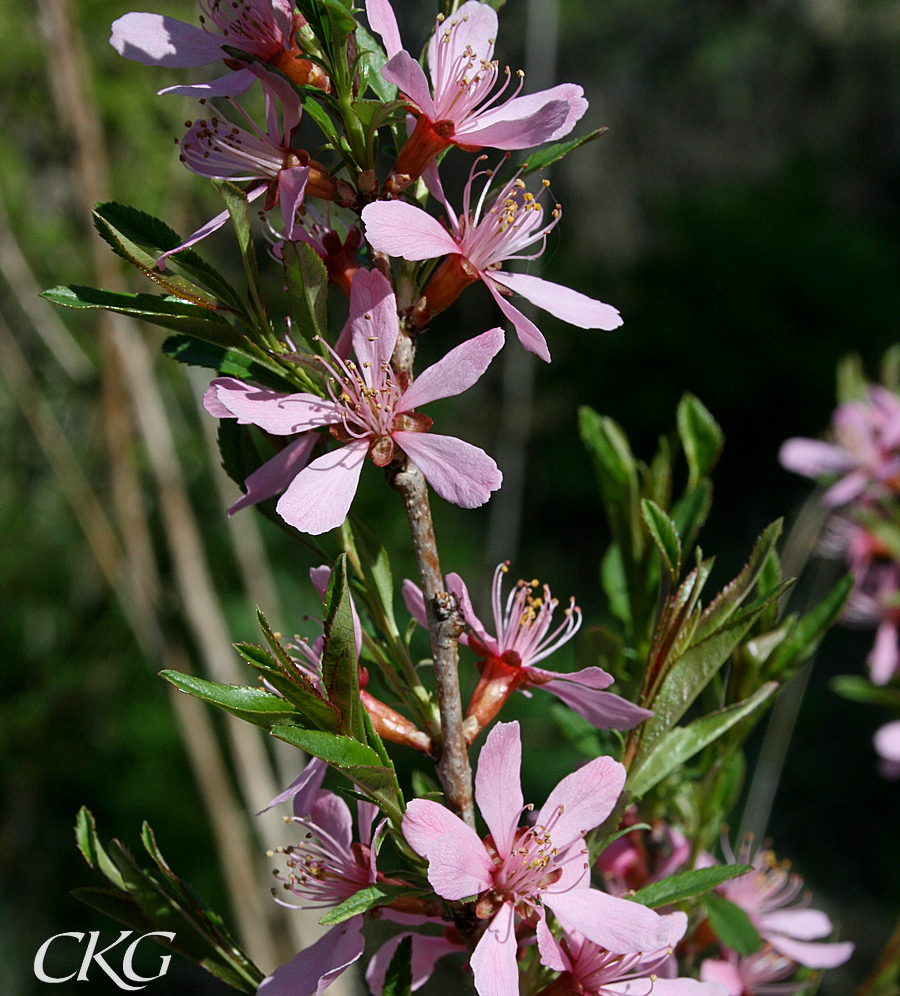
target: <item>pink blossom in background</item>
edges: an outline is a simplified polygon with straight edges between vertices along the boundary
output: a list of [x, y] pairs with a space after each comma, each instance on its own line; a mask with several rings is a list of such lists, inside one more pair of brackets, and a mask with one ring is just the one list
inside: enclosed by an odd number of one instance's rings
[[798, 875], [789, 873], [787, 864], [776, 862], [772, 851], [760, 851], [749, 862], [749, 848], [744, 847], [739, 856], [740, 862], [753, 864], [753, 870], [718, 886], [717, 891], [746, 912], [763, 939], [781, 955], [809, 968], [832, 968], [844, 963], [852, 954], [855, 945], [849, 942], [823, 942], [834, 930], [826, 913], [808, 908], [809, 895], [801, 896], [804, 880]]
[[[199, 27], [159, 14], [140, 12], [129, 13], [113, 22], [110, 43], [120, 55], [143, 64], [177, 68], [199, 67], [227, 60], [232, 76], [248, 74], [246, 67], [224, 50], [224, 46], [232, 47], [273, 65], [297, 82], [324, 86], [326, 81], [321, 71], [306, 60], [298, 59], [300, 52], [294, 37], [295, 30], [307, 22], [294, 11], [293, 0], [198, 0], [201, 13]], [[163, 91], [199, 97], [216, 95], [220, 85], [232, 86], [227, 75], [210, 84], [170, 87]]]
[[799, 474], [816, 479], [838, 477], [837, 481], [826, 491], [823, 500], [827, 505], [836, 506], [856, 500], [875, 500], [900, 492], [900, 399], [891, 391], [879, 385], [871, 385], [866, 399], [847, 402], [836, 408], [833, 418], [833, 442], [799, 438], [788, 439], [782, 446], [779, 458], [785, 468]]
[[418, 122], [395, 164], [393, 173], [407, 177], [406, 182], [416, 179], [443, 149], [454, 143], [469, 151], [486, 146], [506, 150], [527, 149], [567, 135], [588, 108], [581, 86], [566, 83], [529, 96], [520, 96], [523, 77], [512, 95], [501, 101], [511, 79], [507, 69], [505, 82], [497, 89], [501, 71], [493, 58], [498, 29], [497, 13], [487, 4], [468, 0], [449, 18], [440, 17], [428, 47], [429, 81], [417, 60], [403, 49], [396, 18], [388, 0], [367, 0], [366, 11], [372, 30], [382, 38], [389, 60], [382, 70], [383, 78], [397, 86]]
[[674, 947], [685, 934], [688, 922], [686, 914], [678, 912], [661, 916], [669, 931], [665, 946], [650, 952], [621, 955], [613, 953], [587, 939], [577, 931], [564, 927], [563, 937], [555, 938], [544, 921], [539, 924], [537, 934], [542, 963], [546, 966], [569, 975], [580, 993], [586, 996], [624, 996], [641, 993], [656, 996], [729, 996], [725, 987], [714, 981], [699, 982], [691, 979], [665, 977]]
[[874, 645], [867, 659], [872, 682], [877, 685], [885, 685], [900, 669], [900, 585], [900, 565], [893, 561], [877, 560], [860, 569], [855, 578], [855, 582], [842, 616], [842, 621], [850, 625], [877, 626]]
[[254, 424], [275, 435], [295, 435], [326, 427], [342, 445], [302, 467], [288, 483], [280, 476], [281, 467], [271, 476], [287, 486], [276, 508], [284, 520], [304, 532], [318, 535], [342, 524], [350, 508], [365, 457], [370, 456], [378, 467], [388, 466], [398, 448], [413, 461], [440, 497], [469, 509], [484, 504], [503, 479], [494, 461], [480, 449], [458, 439], [428, 433], [432, 420], [414, 410], [420, 405], [463, 392], [477, 381], [502, 346], [504, 335], [498, 327], [456, 347], [409, 384], [394, 374], [389, 363], [399, 332], [395, 298], [388, 280], [377, 271], [359, 270], [353, 280], [348, 327], [358, 364], [333, 354], [331, 362], [322, 361], [323, 368], [332, 376], [329, 400], [308, 393], [284, 394], [252, 386], [232, 378], [214, 379], [205, 399], [207, 410], [221, 418], [223, 409], [241, 422]]
[[881, 759], [881, 772], [884, 777], [894, 780], [900, 779], [900, 720], [896, 720], [881, 727], [877, 730], [873, 738], [875, 749]]
[[808, 980], [786, 981], [795, 973], [797, 966], [796, 962], [780, 954], [770, 945], [764, 945], [759, 951], [747, 956], [739, 956], [733, 952], [728, 952], [728, 957], [721, 959], [707, 959], [702, 962], [700, 970], [701, 979], [706, 982], [716, 982], [723, 986], [728, 996], [786, 996], [808, 987]]
[[667, 942], [670, 926], [653, 911], [627, 900], [615, 898], [591, 888], [583, 836], [606, 819], [620, 796], [626, 778], [623, 766], [608, 757], [596, 758], [565, 778], [554, 788], [532, 826], [518, 827], [524, 807], [520, 784], [521, 744], [518, 722], [496, 724], [489, 734], [480, 754], [475, 782], [475, 798], [491, 834], [485, 841], [448, 809], [428, 799], [415, 799], [409, 805], [403, 820], [403, 833], [411, 847], [428, 861], [428, 880], [439, 896], [452, 901], [478, 895], [476, 913], [489, 923], [470, 958], [478, 996], [514, 996], [518, 995], [517, 944], [514, 926], [517, 915], [534, 927], [545, 921], [548, 909], [593, 942], [619, 954], [654, 951]]
[[[458, 216], [445, 197], [434, 170], [429, 174], [436, 194], [443, 201], [450, 226], [449, 230], [424, 210], [401, 200], [372, 202], [362, 210], [368, 242], [379, 252], [413, 261], [447, 257], [432, 276], [422, 295], [428, 315], [444, 310], [468, 284], [482, 279], [506, 318], [513, 324], [524, 347], [549, 362], [550, 354], [542, 332], [508, 300], [509, 292], [516, 293], [562, 320], [581, 328], [613, 330], [623, 323], [617, 309], [558, 284], [528, 274], [504, 272], [498, 268], [506, 261], [537, 258], [543, 251], [547, 233], [557, 224], [559, 209], [554, 209], [552, 221], [546, 225], [539, 199], [525, 189], [524, 182], [515, 177], [486, 208], [485, 199], [490, 183], [489, 179], [473, 210], [471, 186], [477, 174], [473, 169], [464, 191], [462, 214]], [[524, 249], [539, 241], [543, 244], [530, 257], [522, 254]]]
[[[503, 562], [495, 569], [492, 590], [492, 604], [495, 635], [491, 635], [475, 613], [465, 582], [455, 573], [447, 574], [447, 590], [456, 597], [469, 630], [459, 640], [484, 661], [482, 676], [470, 702], [468, 715], [478, 717], [481, 728], [490, 721], [512, 692], [517, 689], [527, 694], [529, 689], [539, 687], [554, 695], [597, 728], [630, 729], [653, 714], [614, 694], [602, 690], [613, 683], [613, 677], [598, 667], [590, 667], [574, 672], [554, 672], [536, 666], [574, 636], [581, 624], [581, 612], [571, 599], [560, 623], [553, 629], [553, 620], [557, 604], [547, 585], [519, 580], [503, 602], [502, 584], [509, 567]], [[403, 585], [403, 594], [408, 609], [421, 625], [428, 626], [421, 590], [407, 579]]]
[[[597, 858], [596, 866], [601, 873], [608, 891], [615, 895], [621, 895], [630, 890], [636, 891], [653, 882], [661, 880], [683, 870], [690, 857], [691, 844], [680, 831], [659, 819], [655, 819], [650, 830], [636, 830], [619, 837], [605, 848]], [[637, 809], [633, 806], [627, 810], [623, 819], [623, 827], [639, 822]]]

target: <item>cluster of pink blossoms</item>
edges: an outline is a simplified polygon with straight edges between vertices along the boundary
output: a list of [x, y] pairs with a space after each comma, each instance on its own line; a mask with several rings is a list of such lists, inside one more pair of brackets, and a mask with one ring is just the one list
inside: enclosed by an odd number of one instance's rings
[[[829, 484], [821, 500], [828, 507], [841, 510], [832, 516], [823, 543], [823, 552], [842, 555], [855, 581], [842, 618], [847, 625], [877, 629], [874, 644], [866, 662], [874, 685], [885, 685], [900, 674], [900, 531], [897, 527], [900, 493], [900, 400], [894, 392], [878, 384], [869, 386], [865, 397], [840, 404], [834, 413], [830, 441], [796, 438], [785, 441], [780, 452], [781, 463], [789, 470]], [[900, 722], [892, 722], [880, 728], [873, 740], [886, 777], [900, 777]]]

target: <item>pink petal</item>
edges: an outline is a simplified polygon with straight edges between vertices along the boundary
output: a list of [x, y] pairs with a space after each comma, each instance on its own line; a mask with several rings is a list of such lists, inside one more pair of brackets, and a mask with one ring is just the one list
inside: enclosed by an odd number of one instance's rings
[[303, 201], [310, 170], [310, 166], [296, 166], [287, 169], [283, 169], [279, 172], [278, 179], [279, 203], [284, 224], [284, 234], [287, 239], [293, 241], [295, 237], [294, 233], [296, 213]]
[[385, 80], [396, 85], [402, 94], [408, 98], [410, 102], [431, 120], [435, 119], [436, 111], [425, 74], [420, 65], [405, 51], [401, 50], [394, 55], [381, 70], [382, 76]]
[[218, 419], [229, 418], [235, 418], [235, 414], [218, 400], [217, 389], [215, 379], [205, 391], [202, 400], [203, 407], [209, 414]]
[[267, 811], [280, 803], [293, 799], [294, 815], [302, 817], [308, 815], [317, 796], [328, 768], [327, 764], [317, 758], [311, 758], [300, 775], [292, 782], [290, 786], [278, 795], [261, 811], [257, 815]]
[[319, 996], [351, 964], [357, 961], [362, 954], [365, 943], [361, 930], [363, 916], [357, 916], [333, 928], [313, 945], [301, 951], [288, 963], [278, 968], [260, 984], [257, 992], [263, 996]]
[[835, 473], [844, 473], [852, 467], [853, 463], [843, 448], [822, 441], [797, 437], [786, 440], [782, 445], [779, 452], [779, 461], [784, 468], [795, 473], [812, 478]]
[[306, 466], [310, 455], [319, 438], [316, 433], [305, 433], [285, 446], [281, 451], [248, 476], [245, 482], [246, 493], [227, 509], [229, 517], [244, 508], [264, 501], [285, 490], [297, 474]]
[[[446, 576], [447, 590], [456, 597], [463, 614], [465, 622], [475, 633], [479, 639], [490, 650], [499, 652], [499, 648], [495, 640], [487, 634], [486, 630], [475, 612], [465, 583], [457, 573], [451, 573]], [[464, 645], [468, 645], [468, 636], [464, 633], [460, 640]]]
[[[438, 62], [454, 68], [469, 61], [465, 50], [470, 47], [478, 60], [491, 61], [498, 30], [498, 18], [495, 10], [477, 0], [467, 0], [449, 19], [437, 25], [429, 43], [428, 52], [429, 70], [437, 92], [439, 86], [449, 83], [453, 86], [458, 86], [456, 74], [445, 80], [437, 79]], [[452, 31], [447, 30], [451, 24], [455, 25]], [[438, 46], [443, 50], [438, 58]]]
[[340, 415], [334, 403], [310, 394], [300, 393], [288, 395], [251, 385], [230, 376], [213, 380], [219, 402], [243, 423], [254, 424], [274, 435], [289, 435], [340, 421]]
[[720, 984], [729, 996], [742, 996], [744, 989], [744, 985], [736, 966], [726, 961], [707, 959], [701, 963], [701, 978], [704, 982]]
[[900, 720], [896, 720], [885, 725], [878, 729], [873, 738], [876, 751], [884, 760], [900, 763]]
[[572, 962], [558, 941], [553, 935], [543, 916], [539, 921], [537, 927], [537, 940], [541, 958], [541, 964], [556, 971], [569, 971], [572, 967]]
[[525, 349], [536, 354], [546, 362], [550, 362], [550, 353], [545, 339], [539, 329], [515, 307], [510, 303], [509, 299], [498, 291], [493, 279], [494, 271], [489, 274], [483, 272], [481, 276], [502, 312], [515, 328], [519, 339]]
[[855, 470], [848, 474], [829, 488], [822, 497], [823, 504], [833, 507], [849, 503], [859, 496], [870, 482], [870, 474], [865, 470]]
[[408, 579], [404, 579], [402, 586], [402, 595], [407, 609], [412, 617], [423, 627], [428, 627], [427, 613], [422, 592], [418, 586]]
[[360, 472], [368, 450], [368, 439], [345, 445], [318, 458], [301, 471], [291, 484], [276, 506], [277, 513], [288, 523], [303, 532], [318, 535], [337, 527], [344, 522], [357, 489]]
[[413, 261], [438, 258], [448, 254], [459, 254], [459, 247], [453, 237], [437, 220], [417, 206], [399, 200], [374, 202], [363, 208], [362, 218], [366, 226], [366, 238], [375, 250], [394, 257], [400, 257]]
[[854, 945], [850, 942], [828, 943], [819, 943], [792, 939], [779, 934], [773, 934], [766, 938], [778, 952], [806, 967], [823, 969], [836, 967], [847, 961], [853, 953]]
[[207, 82], [198, 84], [182, 84], [166, 87], [158, 91], [158, 95], [175, 94], [201, 99], [208, 99], [216, 97], [235, 97], [246, 93], [255, 82], [257, 78], [256, 74], [249, 68], [229, 72], [223, 76]]
[[[464, 834], [457, 828], [455, 833], [442, 835], [430, 845], [428, 852], [428, 880], [435, 892], [444, 898], [453, 901], [480, 894], [490, 888], [493, 883], [492, 873], [495, 867], [476, 833]], [[460, 825], [470, 829], [460, 821]]]
[[576, 888], [564, 893], [543, 892], [544, 905], [549, 907], [588, 939], [616, 953], [628, 953], [654, 951], [667, 944], [668, 927], [659, 915], [635, 902], [614, 897], [590, 888]]
[[444, 956], [464, 949], [441, 936], [414, 934], [400, 934], [388, 940], [372, 957], [365, 973], [366, 981], [374, 996], [381, 996], [385, 978], [391, 960], [400, 942], [407, 936], [412, 936], [412, 957], [411, 961], [412, 973], [411, 991], [416, 991], [431, 977], [437, 960]]
[[392, 433], [392, 438], [416, 464], [436, 493], [446, 500], [465, 508], [475, 508], [489, 500], [490, 494], [501, 486], [502, 475], [493, 459], [477, 447], [455, 438], [427, 433], [400, 431]]
[[352, 828], [352, 817], [349, 807], [345, 801], [334, 793], [327, 791], [323, 791], [314, 802], [309, 813], [311, 822], [321, 829], [338, 843], [346, 851], [348, 852], [353, 841]]
[[459, 834], [467, 838], [471, 836], [483, 852], [484, 847], [474, 830], [470, 828], [458, 817], [445, 807], [431, 800], [415, 799], [408, 804], [402, 823], [403, 834], [410, 846], [421, 856], [427, 858], [429, 849], [437, 840], [446, 835]]
[[562, 320], [581, 328], [612, 330], [623, 324], [617, 309], [564, 286], [523, 273], [498, 272], [491, 273], [492, 279]]
[[384, 45], [386, 53], [389, 59], [403, 49], [396, 17], [388, 0], [366, 0], [366, 15], [372, 31], [380, 36]]
[[[169, 257], [194, 245], [212, 233], [225, 225], [229, 219], [229, 212], [225, 210], [200, 227], [178, 246], [160, 255], [156, 261], [157, 268], [161, 271], [165, 269]], [[247, 192], [247, 201], [251, 202], [261, 196], [268, 186], [264, 183]]]
[[475, 979], [475, 986], [479, 996], [518, 996], [519, 984], [516, 958], [517, 946], [513, 925], [514, 911], [511, 903], [505, 903], [494, 917], [475, 949], [470, 960]]
[[570, 675], [559, 675], [552, 681], [539, 687], [554, 695], [598, 729], [630, 730], [652, 716], [654, 712], [642, 708], [615, 694], [588, 688], [567, 680]]
[[351, 287], [349, 322], [354, 352], [361, 363], [371, 365], [362, 371], [367, 383], [371, 386], [371, 377], [374, 371], [381, 371], [390, 360], [399, 332], [399, 323], [396, 307], [396, 300], [389, 280], [377, 270], [366, 270], [362, 268], [355, 273]]
[[[650, 991], [647, 987], [652, 984], [652, 996], [729, 996], [729, 991], [722, 985], [716, 982], [704, 982], [691, 979], [665, 979], [654, 977], [655, 978], [636, 979], [624, 982], [605, 984], [604, 991], [617, 996], [646, 996]], [[742, 990], [738, 990], [739, 996]]]
[[467, 145], [484, 146], [504, 150], [515, 150], [532, 148], [549, 140], [554, 135], [565, 134], [572, 109], [566, 101], [552, 99], [535, 108], [533, 103], [522, 103], [532, 99], [527, 97], [513, 99], [482, 113], [475, 113], [458, 125], [454, 139]]
[[110, 43], [120, 55], [143, 64], [179, 68], [202, 66], [222, 59], [225, 55], [222, 49], [222, 36], [208, 33], [202, 29], [172, 18], [153, 13], [131, 12], [113, 22]]
[[580, 768], [563, 778], [553, 790], [538, 814], [537, 823], [549, 828], [554, 847], [562, 851], [588, 831], [601, 824], [611, 812], [623, 789], [626, 775], [624, 767], [607, 755], [592, 760]]
[[832, 930], [832, 924], [828, 916], [822, 911], [801, 908], [780, 910], [760, 914], [761, 929], [766, 932], [773, 931], [778, 932], [799, 940], [815, 940], [829, 935]]
[[900, 658], [900, 648], [898, 648], [898, 630], [897, 623], [890, 619], [882, 621], [877, 630], [875, 642], [867, 660], [870, 670], [870, 676], [873, 683], [877, 685], [883, 685], [890, 681], [897, 669]]
[[521, 744], [519, 723], [514, 721], [506, 723], [497, 723], [488, 734], [479, 756], [475, 785], [475, 797], [480, 810], [487, 824], [501, 859], [505, 860], [509, 854], [524, 805], [520, 781], [521, 761]]
[[430, 402], [460, 394], [473, 385], [483, 374], [503, 345], [505, 337], [502, 328], [496, 327], [469, 340], [452, 349], [441, 359], [418, 375], [401, 399], [397, 411], [410, 411]]

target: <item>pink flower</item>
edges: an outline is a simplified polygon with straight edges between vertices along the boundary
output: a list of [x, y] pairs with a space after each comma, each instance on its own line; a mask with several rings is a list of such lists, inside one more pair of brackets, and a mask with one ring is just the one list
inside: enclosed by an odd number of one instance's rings
[[388, 466], [399, 449], [414, 461], [436, 492], [447, 500], [470, 509], [485, 503], [503, 479], [494, 461], [480, 449], [455, 438], [428, 434], [432, 420], [414, 410], [420, 405], [460, 393], [476, 382], [503, 344], [503, 331], [497, 327], [455, 348], [410, 384], [394, 373], [389, 363], [399, 332], [395, 298], [387, 279], [377, 271], [358, 270], [352, 285], [348, 329], [358, 363], [343, 360], [332, 351], [332, 362], [320, 361], [332, 378], [329, 400], [308, 393], [282, 394], [246, 384], [230, 377], [214, 380], [204, 402], [208, 411], [220, 418], [223, 412], [275, 435], [311, 434], [315, 429], [329, 426], [332, 436], [344, 445], [308, 463], [287, 482], [288, 470], [281, 460], [258, 492], [283, 484], [287, 487], [276, 508], [286, 522], [305, 532], [318, 535], [343, 523], [357, 488], [362, 465], [367, 455], [380, 467]]
[[491, 834], [484, 841], [464, 822], [441, 805], [421, 798], [410, 802], [401, 827], [410, 846], [428, 861], [428, 880], [439, 896], [452, 901], [477, 896], [476, 914], [489, 922], [470, 959], [479, 996], [515, 996], [518, 992], [517, 943], [514, 925], [517, 915], [531, 925], [539, 925], [549, 909], [591, 941], [619, 954], [655, 950], [668, 940], [668, 925], [654, 912], [635, 903], [592, 890], [582, 837], [609, 816], [624, 786], [625, 768], [607, 756], [595, 759], [562, 780], [541, 809], [533, 826], [517, 827], [524, 806], [520, 784], [521, 750], [519, 724], [498, 724], [490, 731], [480, 755], [475, 783], [475, 797]]
[[[204, 177], [251, 183], [246, 192], [248, 200], [252, 202], [265, 193], [264, 210], [268, 211], [280, 203], [285, 231], [292, 232], [297, 214], [307, 194], [332, 200], [338, 192], [338, 185], [320, 164], [312, 160], [304, 150], [292, 148], [292, 138], [299, 125], [302, 112], [301, 104], [292, 87], [282, 80], [269, 76], [264, 82], [266, 131], [257, 126], [238, 102], [229, 94], [229, 102], [248, 122], [249, 130], [236, 125], [213, 110], [206, 110], [209, 116], [188, 123], [188, 129], [181, 143], [181, 161], [193, 172]], [[156, 265], [162, 270], [169, 256], [195, 244], [224, 225], [229, 217], [227, 209], [206, 223], [179, 246], [161, 255]], [[278, 102], [282, 109], [279, 123]]]
[[900, 491], [900, 401], [894, 393], [878, 385], [872, 385], [865, 400], [845, 402], [836, 409], [833, 419], [834, 443], [802, 438], [789, 439], [782, 446], [779, 459], [785, 468], [810, 478], [839, 477], [822, 498], [827, 505], [836, 506], [858, 499], [876, 500]]
[[893, 561], [875, 560], [857, 574], [854, 585], [842, 616], [842, 621], [850, 625], [877, 626], [875, 642], [867, 659], [872, 683], [884, 686], [900, 669], [900, 590], [900, 565]]
[[845, 962], [853, 952], [854, 944], [847, 942], [829, 943], [818, 940], [831, 934], [833, 929], [830, 919], [824, 912], [808, 909], [809, 896], [795, 903], [802, 890], [803, 878], [790, 874], [786, 864], [777, 862], [771, 851], [759, 852], [748, 862], [749, 848], [744, 846], [739, 857], [742, 863], [753, 863], [754, 870], [722, 884], [717, 891], [746, 912], [764, 940], [780, 954], [810, 968], [832, 968]]
[[701, 963], [700, 976], [704, 982], [715, 982], [723, 986], [728, 996], [785, 996], [806, 987], [809, 980], [791, 982], [785, 981], [796, 972], [796, 962], [780, 954], [769, 944], [749, 956], [741, 956], [729, 951], [727, 959], [706, 959]]
[[660, 978], [656, 973], [668, 967], [674, 945], [684, 936], [688, 923], [686, 914], [677, 912], [660, 917], [669, 930], [666, 946], [650, 952], [621, 955], [613, 953], [587, 939], [580, 933], [564, 926], [564, 936], [557, 940], [543, 921], [538, 926], [538, 940], [542, 963], [546, 966], [569, 975], [584, 996], [620, 996], [631, 993], [658, 996], [728, 996], [725, 987], [714, 982], [700, 982], [684, 978]]
[[[581, 624], [581, 613], [572, 598], [560, 624], [553, 629], [553, 619], [558, 602], [552, 597], [548, 586], [519, 580], [503, 603], [502, 583], [509, 566], [505, 562], [495, 569], [492, 596], [495, 635], [491, 635], [475, 613], [466, 585], [459, 575], [452, 573], [447, 576], [447, 588], [456, 598], [470, 631], [459, 639], [482, 659], [481, 678], [472, 696], [467, 713], [477, 721], [476, 733], [490, 722], [515, 689], [527, 693], [532, 687], [540, 687], [554, 695], [597, 728], [630, 729], [653, 714], [613, 694], [604, 691], [615, 679], [597, 666], [570, 673], [552, 672], [536, 666], [574, 636]], [[424, 603], [421, 592], [411, 581], [404, 581], [403, 592], [409, 612], [423, 625], [427, 625]]]
[[582, 328], [615, 329], [622, 323], [618, 310], [565, 287], [531, 275], [500, 271], [499, 266], [508, 260], [537, 258], [543, 251], [543, 243], [536, 253], [525, 257], [521, 251], [547, 236], [557, 222], [560, 208], [553, 209], [553, 220], [545, 225], [542, 207], [518, 177], [511, 180], [485, 211], [485, 198], [490, 180], [472, 212], [471, 185], [477, 173], [473, 171], [465, 188], [462, 214], [458, 217], [447, 201], [433, 171], [437, 195], [444, 203], [450, 224], [449, 230], [418, 206], [397, 200], [369, 203], [362, 212], [368, 240], [377, 251], [411, 260], [424, 260], [447, 256], [427, 284], [417, 309], [424, 309], [423, 321], [446, 308], [468, 284], [480, 279], [485, 283], [504, 315], [514, 326], [524, 347], [549, 362], [550, 356], [545, 339], [538, 328], [508, 301], [509, 292], [516, 293], [565, 321]]
[[[636, 891], [651, 883], [667, 878], [682, 869], [690, 858], [691, 844], [679, 830], [660, 819], [655, 819], [650, 831], [636, 830], [619, 837], [604, 849], [598, 857], [596, 866], [602, 874], [605, 886], [613, 895], [621, 895], [630, 890]], [[636, 807], [631, 806], [626, 812], [622, 822], [626, 825], [632, 825], [641, 821]]]
[[383, 77], [398, 87], [419, 122], [393, 167], [397, 190], [419, 177], [439, 152], [453, 143], [469, 151], [486, 146], [506, 150], [529, 148], [567, 135], [588, 108], [581, 87], [568, 83], [528, 96], [519, 96], [524, 76], [512, 96], [498, 104], [510, 80], [508, 68], [504, 84], [495, 92], [500, 70], [493, 56], [498, 27], [497, 13], [488, 5], [468, 0], [448, 20], [440, 15], [428, 48], [428, 67], [434, 94], [420, 65], [402, 46], [396, 19], [389, 0], [367, 0], [366, 11], [372, 30], [382, 37], [389, 60], [382, 70]]
[[[305, 60], [299, 59], [300, 51], [294, 39], [295, 30], [307, 22], [294, 12], [293, 0], [198, 0], [201, 12], [199, 28], [173, 18], [151, 13], [130, 12], [113, 22], [110, 42], [119, 54], [143, 64], [179, 68], [198, 67], [226, 60], [233, 65], [236, 61], [223, 49], [225, 45], [238, 49], [274, 66], [297, 83], [324, 86], [328, 84], [321, 70]], [[163, 91], [195, 96], [213, 96], [219, 84], [229, 77], [224, 77], [210, 85], [170, 87]], [[248, 73], [243, 67], [237, 73]], [[212, 21], [212, 31], [207, 21]]]
[[[357, 802], [359, 842], [353, 840], [351, 813], [347, 803], [332, 792], [320, 788], [326, 765], [312, 761], [298, 780], [271, 804], [293, 798], [294, 815], [289, 821], [305, 831], [301, 844], [278, 848], [277, 853], [286, 855], [287, 873], [275, 872], [283, 888], [299, 900], [299, 904], [282, 900], [273, 890], [277, 903], [290, 908], [328, 909], [334, 907], [377, 880], [374, 840], [380, 831], [372, 829], [378, 807], [368, 802]], [[317, 996], [364, 952], [364, 939], [361, 932], [364, 916], [358, 915], [334, 927], [310, 947], [304, 949], [260, 984], [259, 992], [267, 996]]]
[[[384, 943], [372, 957], [365, 973], [366, 982], [374, 996], [381, 996], [387, 971], [398, 946], [403, 939], [408, 936], [412, 937], [411, 967], [412, 971], [411, 991], [415, 992], [425, 984], [432, 975], [437, 961], [446, 955], [466, 951], [465, 946], [458, 938], [454, 938], [454, 928], [450, 928], [442, 935], [429, 935], [407, 932], [398, 934]], [[397, 919], [397, 915], [386, 909], [385, 914], [388, 919]]]
[[900, 720], [896, 720], [879, 728], [874, 735], [874, 746], [881, 759], [881, 772], [884, 777], [892, 779], [900, 779]]

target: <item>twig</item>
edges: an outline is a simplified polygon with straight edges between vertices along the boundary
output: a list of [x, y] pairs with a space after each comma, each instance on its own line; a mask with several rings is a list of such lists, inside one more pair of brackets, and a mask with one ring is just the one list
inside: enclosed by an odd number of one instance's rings
[[474, 828], [475, 824], [472, 794], [472, 780], [464, 732], [458, 673], [458, 640], [463, 630], [463, 621], [453, 598], [444, 589], [435, 538], [426, 482], [420, 470], [407, 458], [403, 466], [392, 475], [391, 484], [399, 493], [406, 509], [416, 561], [427, 613], [441, 723], [441, 755], [437, 765], [437, 770], [452, 810]]

